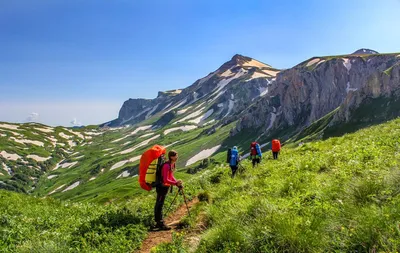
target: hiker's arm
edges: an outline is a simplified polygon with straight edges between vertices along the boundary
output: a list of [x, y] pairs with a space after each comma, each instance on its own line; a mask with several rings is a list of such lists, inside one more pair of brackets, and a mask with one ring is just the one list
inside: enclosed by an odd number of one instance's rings
[[180, 188], [183, 187], [182, 182], [183, 184], [182, 180], [179, 180], [175, 179], [174, 175], [173, 174], [172, 172], [171, 174], [172, 179], [173, 177], [173, 181], [174, 179], [176, 183], [175, 184], [176, 186]]

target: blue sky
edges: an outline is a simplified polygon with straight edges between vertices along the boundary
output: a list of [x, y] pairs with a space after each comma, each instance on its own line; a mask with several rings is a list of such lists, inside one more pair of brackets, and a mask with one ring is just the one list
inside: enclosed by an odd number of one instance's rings
[[96, 0], [0, 0], [0, 121], [23, 122], [33, 113], [37, 113], [34, 119], [45, 124], [70, 126], [72, 120], [85, 124], [97, 124], [116, 118], [123, 102], [129, 98], [154, 98], [158, 91], [185, 87], [214, 70], [237, 53], [252, 57], [278, 68], [288, 68], [312, 56], [350, 53], [362, 47], [369, 48], [382, 52], [400, 52], [400, 34], [397, 30], [400, 23], [400, 0], [377, 1], [373, 0], [279, 1], [171, 0], [167, 1], [131, 0], [100, 1]]

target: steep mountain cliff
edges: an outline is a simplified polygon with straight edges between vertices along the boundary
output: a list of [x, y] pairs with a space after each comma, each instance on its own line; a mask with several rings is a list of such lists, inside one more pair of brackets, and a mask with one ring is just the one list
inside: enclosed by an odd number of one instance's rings
[[[246, 110], [232, 133], [236, 134], [243, 129], [258, 129], [260, 133], [266, 136], [277, 135], [284, 130], [291, 129], [291, 133], [297, 132], [339, 107], [340, 109], [331, 124], [350, 121], [353, 115], [352, 112], [369, 100], [380, 97], [390, 98], [396, 102], [398, 95], [397, 91], [400, 86], [399, 71], [400, 58], [398, 54], [370, 54], [366, 55], [349, 55], [326, 57], [314, 57], [290, 69], [280, 72], [270, 86], [268, 94]], [[397, 116], [397, 112], [387, 104], [388, 115], [382, 116], [384, 118]], [[369, 117], [378, 117], [376, 114]]]

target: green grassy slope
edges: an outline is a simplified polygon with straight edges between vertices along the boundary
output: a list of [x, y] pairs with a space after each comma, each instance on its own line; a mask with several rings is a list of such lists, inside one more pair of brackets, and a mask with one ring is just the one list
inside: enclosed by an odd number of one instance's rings
[[[133, 199], [120, 201], [118, 203], [110, 202], [106, 205], [56, 200], [52, 198], [38, 198], [23, 194], [0, 190], [0, 252], [27, 252], [31, 253], [52, 252], [131, 252], [139, 247], [153, 221], [153, 209], [155, 201], [155, 191], [148, 192], [139, 189]], [[185, 191], [187, 196], [190, 200], [200, 188], [197, 182], [188, 184]], [[188, 174], [177, 173], [177, 177], [187, 182], [191, 181]], [[171, 213], [184, 202], [180, 197], [172, 208]], [[119, 187], [119, 192], [114, 194], [124, 195], [123, 188]], [[168, 196], [167, 203], [171, 201], [172, 196]]]
[[225, 252], [228, 248], [237, 252], [334, 252], [366, 252], [377, 251], [394, 252], [400, 249], [399, 235], [400, 205], [400, 157], [399, 149], [400, 119], [391, 122], [362, 130], [354, 134], [349, 134], [339, 138], [332, 138], [325, 141], [312, 142], [294, 149], [283, 149], [279, 160], [265, 160], [259, 168], [247, 170], [242, 176], [234, 180], [224, 176], [220, 184], [207, 189], [214, 200], [212, 205], [207, 206], [204, 210], [209, 229], [203, 238], [199, 252], [216, 252], [221, 250]]
[[71, 203], [64, 203], [51, 199], [43, 200], [20, 194], [0, 190], [0, 252], [95, 252], [128, 252], [138, 247], [145, 234], [143, 223], [146, 219], [146, 214], [136, 213], [134, 208], [129, 209], [112, 206], [107, 207], [89, 204]]
[[[176, 177], [184, 179], [187, 193], [190, 197], [200, 194], [209, 197], [209, 203], [201, 202], [193, 212], [193, 218], [186, 221], [189, 228], [194, 226], [199, 218], [206, 230], [200, 236], [201, 240], [196, 252], [368, 252], [372, 251], [395, 252], [400, 249], [399, 231], [400, 213], [400, 152], [399, 148], [400, 118], [393, 121], [323, 141], [310, 142], [298, 147], [283, 149], [278, 160], [272, 160], [267, 152], [259, 167], [252, 169], [249, 161], [241, 162], [246, 170], [234, 179], [230, 179], [230, 169], [226, 165], [210, 168], [194, 175], [178, 173]], [[130, 185], [134, 186], [136, 180], [131, 177], [118, 182], [125, 187], [109, 188], [110, 196], [124, 196], [115, 204], [109, 205], [87, 204], [56, 201], [50, 198], [40, 199], [0, 190], [0, 250], [6, 251], [31, 252], [106, 251], [125, 252], [138, 248], [144, 236], [144, 229], [151, 223], [155, 192], [137, 191], [131, 200]], [[183, 244], [180, 239], [171, 244], [158, 246], [160, 251], [164, 249], [188, 251], [191, 246]]]
[[[400, 248], [400, 208], [400, 154], [399, 149], [400, 119], [362, 130], [355, 133], [322, 141], [311, 142], [295, 148], [284, 148], [278, 160], [272, 160], [269, 154], [259, 167], [252, 169], [248, 161], [243, 162], [246, 171], [233, 180], [229, 176], [228, 167], [217, 168], [210, 172], [207, 183], [202, 182], [203, 191], [210, 195], [211, 203], [201, 206], [202, 222], [207, 228], [201, 239], [197, 252], [398, 252]], [[172, 244], [159, 246], [161, 248], [185, 249], [180, 240]]]

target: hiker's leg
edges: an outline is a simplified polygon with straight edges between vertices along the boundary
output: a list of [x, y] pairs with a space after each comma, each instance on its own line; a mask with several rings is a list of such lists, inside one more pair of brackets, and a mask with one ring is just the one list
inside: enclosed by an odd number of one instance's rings
[[162, 212], [165, 199], [168, 192], [169, 187], [166, 187], [160, 186], [156, 188], [157, 194], [157, 198], [155, 208], [155, 220], [157, 224], [161, 223], [163, 220], [163, 216]]
[[232, 168], [232, 179], [234, 177], [238, 169], [238, 166], [234, 166], [230, 167]]
[[279, 152], [276, 152], [276, 159], [278, 159]]
[[161, 221], [162, 217], [161, 210], [161, 200], [163, 197], [161, 193], [161, 187], [156, 187], [156, 191], [157, 193], [155, 207], [154, 206], [155, 221], [157, 224]]
[[256, 159], [252, 159], [252, 164], [254, 169], [256, 163]]

